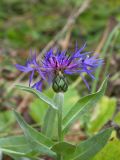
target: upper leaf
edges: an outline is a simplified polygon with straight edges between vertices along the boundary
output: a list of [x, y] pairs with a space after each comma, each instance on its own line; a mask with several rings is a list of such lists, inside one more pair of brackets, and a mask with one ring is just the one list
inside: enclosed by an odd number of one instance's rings
[[34, 94], [39, 98], [41, 99], [52, 107], [56, 110], [58, 109], [54, 101], [51, 101], [53, 100], [49, 98], [42, 93], [32, 88], [20, 85], [16, 85], [16, 87], [20, 89]]
[[85, 113], [89, 111], [88, 110], [94, 106], [93, 104], [103, 96], [106, 88], [107, 83], [107, 79], [109, 78], [106, 78], [102, 84], [99, 90], [95, 93], [84, 97], [79, 100], [78, 101], [71, 109], [65, 117], [64, 116], [63, 123], [63, 133], [65, 133], [71, 124], [78, 118]]

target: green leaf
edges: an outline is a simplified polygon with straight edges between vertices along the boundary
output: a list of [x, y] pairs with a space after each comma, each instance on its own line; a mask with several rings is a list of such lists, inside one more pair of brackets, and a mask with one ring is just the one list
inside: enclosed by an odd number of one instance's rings
[[108, 128], [110, 129], [107, 129], [99, 133], [91, 138], [88, 138], [90, 139], [84, 141], [79, 144], [78, 145], [76, 148], [76, 150], [73, 156], [70, 160], [88, 160], [90, 159], [98, 152], [104, 147], [108, 140], [111, 134], [112, 130], [112, 128]]
[[52, 148], [53, 151], [59, 154], [66, 155], [68, 156], [74, 153], [76, 148], [76, 146], [72, 144], [65, 142], [62, 142], [55, 144]]
[[113, 139], [99, 152], [92, 160], [119, 160], [120, 156], [120, 140], [119, 140], [115, 138]]
[[37, 150], [42, 154], [46, 154], [52, 156], [56, 156], [56, 154], [52, 151], [50, 149], [51, 147], [54, 143], [48, 138], [44, 136], [44, 135], [33, 128], [24, 121], [20, 114], [15, 111], [14, 112], [15, 116], [17, 120], [25, 135], [31, 145], [31, 147], [35, 146], [33, 147], [37, 149], [35, 150]]
[[79, 100], [78, 101], [71, 109], [68, 113], [63, 119], [63, 133], [65, 133], [68, 129], [71, 124], [74, 123], [76, 119], [80, 117], [82, 115], [86, 113], [90, 108], [94, 107], [94, 103], [100, 99], [104, 94], [106, 87], [107, 83], [107, 79], [109, 78], [106, 78], [102, 84], [99, 90], [95, 93], [82, 98]]
[[20, 89], [34, 94], [39, 98], [48, 104], [54, 109], [57, 110], [57, 106], [56, 105], [53, 101], [54, 100], [52, 100], [46, 96], [42, 93], [32, 88], [20, 85], [16, 85], [16, 87]]
[[10, 137], [0, 138], [0, 150], [1, 150], [5, 153], [11, 155], [11, 154], [14, 155], [12, 154], [19, 156], [27, 156], [29, 157], [34, 155], [35, 154], [34, 150], [35, 149], [31, 147], [25, 137], [26, 136], [12, 136]]

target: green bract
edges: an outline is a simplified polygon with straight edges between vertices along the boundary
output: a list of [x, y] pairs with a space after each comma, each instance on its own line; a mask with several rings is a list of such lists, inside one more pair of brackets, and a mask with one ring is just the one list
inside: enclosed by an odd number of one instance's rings
[[67, 81], [64, 75], [57, 75], [53, 80], [52, 87], [54, 91], [58, 93], [61, 92], [66, 92], [68, 88], [68, 86]]

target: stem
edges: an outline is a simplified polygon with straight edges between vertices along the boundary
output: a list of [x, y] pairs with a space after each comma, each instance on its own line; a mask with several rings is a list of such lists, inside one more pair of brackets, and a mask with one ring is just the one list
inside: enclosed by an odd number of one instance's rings
[[[58, 107], [58, 142], [62, 142], [63, 141], [62, 128], [62, 110], [64, 99], [64, 94], [60, 92], [61, 93], [57, 93], [55, 99], [55, 101]], [[58, 156], [58, 160], [62, 160], [62, 158], [63, 160], [62, 155], [59, 154]]]
[[[54, 110], [50, 105], [45, 115], [44, 120], [43, 126], [42, 129], [42, 133], [46, 135], [47, 136], [52, 137], [53, 132], [55, 125], [55, 121], [57, 113], [56, 110]], [[56, 94], [53, 99], [55, 102], [56, 96]]]
[[63, 141], [62, 140], [62, 107], [60, 105], [60, 108], [58, 112], [58, 134], [59, 142]]

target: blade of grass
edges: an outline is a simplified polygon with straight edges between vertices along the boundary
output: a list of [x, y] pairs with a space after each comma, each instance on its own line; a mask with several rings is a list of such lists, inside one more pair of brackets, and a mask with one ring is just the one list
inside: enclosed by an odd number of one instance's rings
[[[113, 30], [110, 34], [104, 46], [103, 50], [101, 54], [101, 58], [104, 58], [106, 54], [106, 52], [110, 44], [113, 39], [113, 38], [120, 27], [120, 24], [118, 24]], [[96, 91], [97, 81], [98, 83], [98, 78], [100, 74], [102, 67], [100, 67], [96, 70], [95, 74], [96, 80], [95, 79], [92, 85], [92, 93]]]

